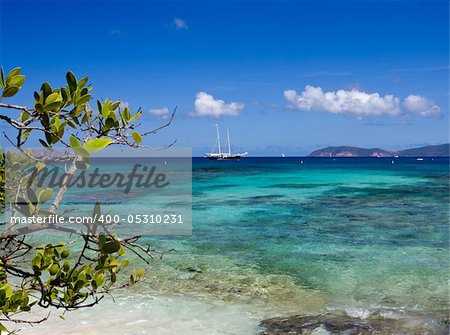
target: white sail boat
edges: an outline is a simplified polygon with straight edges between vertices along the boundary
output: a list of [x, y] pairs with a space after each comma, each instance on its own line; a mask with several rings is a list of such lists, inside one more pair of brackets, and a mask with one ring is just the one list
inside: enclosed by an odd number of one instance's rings
[[227, 131], [227, 147], [228, 151], [226, 152], [222, 152], [221, 148], [220, 135], [219, 128], [217, 124], [216, 123], [217, 138], [217, 142], [218, 152], [216, 153], [207, 153], [205, 154], [205, 158], [207, 158], [211, 160], [238, 160], [242, 157], [248, 154], [247, 152], [243, 153], [232, 153], [231, 150], [231, 145], [229, 133], [228, 128]]

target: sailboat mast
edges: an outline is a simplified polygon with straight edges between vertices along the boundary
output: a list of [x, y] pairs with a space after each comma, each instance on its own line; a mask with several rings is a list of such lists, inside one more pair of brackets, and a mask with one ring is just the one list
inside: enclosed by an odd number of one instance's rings
[[228, 154], [231, 155], [231, 147], [229, 134], [229, 130], [227, 128], [227, 136], [228, 150]]
[[218, 124], [216, 124], [217, 135], [217, 139], [218, 147], [219, 154], [221, 154], [221, 150], [220, 137], [219, 131]]

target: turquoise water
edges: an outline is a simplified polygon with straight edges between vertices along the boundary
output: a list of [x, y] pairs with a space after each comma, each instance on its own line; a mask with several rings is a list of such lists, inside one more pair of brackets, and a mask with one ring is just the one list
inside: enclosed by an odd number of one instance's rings
[[[449, 167], [447, 159], [427, 158], [423, 162], [412, 159], [388, 159], [247, 158], [237, 162], [218, 162], [193, 159], [193, 235], [189, 237], [147, 238], [147, 241], [163, 249], [173, 247], [177, 250], [176, 254], [169, 254], [161, 264], [156, 266], [147, 285], [167, 290], [208, 292], [226, 299], [239, 298], [259, 299], [267, 303], [275, 303], [287, 312], [314, 312], [325, 309], [343, 309], [363, 314], [375, 310], [444, 314], [448, 307], [449, 224]], [[190, 266], [198, 270], [191, 276], [185, 269]]]
[[[41, 328], [27, 329], [26, 334], [46, 334], [56, 331], [73, 335], [75, 327], [81, 333], [102, 334], [114, 319], [115, 325], [110, 334], [122, 334], [123, 324], [132, 333], [172, 334], [181, 328], [187, 334], [257, 334], [259, 322], [263, 319], [281, 315], [299, 314], [303, 315], [334, 311], [361, 318], [399, 319], [409, 324], [410, 334], [421, 334], [416, 330], [418, 323], [431, 329], [429, 333], [444, 333], [436, 320], [448, 315], [449, 241], [449, 159], [427, 158], [423, 161], [412, 159], [393, 159], [305, 158], [246, 158], [238, 162], [210, 161], [198, 158], [192, 161], [192, 202], [193, 236], [146, 236], [140, 241], [159, 250], [175, 249], [147, 265], [144, 281], [133, 287], [114, 294], [116, 303], [108, 300], [89, 311], [70, 314], [65, 322], [56, 318]], [[93, 190], [83, 190], [68, 196], [69, 205], [91, 206], [98, 196]], [[105, 195], [119, 207], [124, 200], [111, 191]], [[145, 198], [147, 194], [139, 194], [136, 200]]]

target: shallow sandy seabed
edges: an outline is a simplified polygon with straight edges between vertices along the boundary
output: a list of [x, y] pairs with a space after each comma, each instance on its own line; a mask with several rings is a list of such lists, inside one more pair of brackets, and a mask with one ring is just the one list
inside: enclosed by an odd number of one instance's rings
[[94, 335], [106, 333], [110, 335], [119, 334], [123, 335], [128, 334], [173, 334], [182, 333], [187, 335], [192, 334], [253, 334], [257, 332], [259, 321], [269, 316], [265, 310], [264, 306], [259, 306], [226, 302], [215, 299], [196, 298], [184, 295], [129, 295], [116, 298], [115, 304], [109, 297], [93, 308], [67, 313], [64, 320], [60, 319], [57, 311], [53, 311], [49, 320], [37, 326], [22, 326], [20, 334], [69, 334], [73, 335], [84, 334], [90, 334]]

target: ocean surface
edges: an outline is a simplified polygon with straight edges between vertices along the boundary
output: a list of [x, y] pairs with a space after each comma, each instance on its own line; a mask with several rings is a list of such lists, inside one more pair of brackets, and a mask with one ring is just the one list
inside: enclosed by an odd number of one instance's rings
[[239, 161], [211, 161], [194, 157], [192, 165], [192, 200], [193, 236], [146, 236], [140, 241], [161, 250], [175, 249], [152, 263], [143, 282], [117, 295], [116, 302], [106, 302], [89, 311], [81, 311], [66, 315], [66, 321], [54, 319], [42, 326], [26, 329], [30, 333], [38, 333], [57, 327], [61, 331], [67, 327], [67, 333], [101, 333], [104, 318], [128, 327], [111, 329], [110, 334], [170, 334], [178, 327], [184, 328], [184, 334], [252, 334], [262, 319], [281, 315], [308, 314], [338, 311], [354, 317], [404, 318], [432, 320], [448, 315], [449, 301], [449, 160], [445, 158], [426, 158], [422, 161], [411, 158], [246, 158]]

